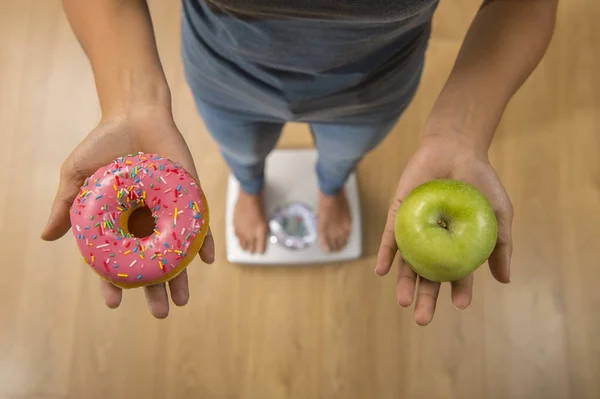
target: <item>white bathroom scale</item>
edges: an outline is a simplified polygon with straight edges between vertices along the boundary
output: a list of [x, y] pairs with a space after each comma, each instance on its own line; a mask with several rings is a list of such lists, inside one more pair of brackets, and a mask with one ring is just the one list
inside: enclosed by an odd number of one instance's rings
[[317, 153], [314, 149], [302, 150], [275, 150], [267, 157], [265, 171], [265, 207], [270, 229], [265, 252], [261, 254], [252, 254], [243, 250], [240, 246], [233, 227], [233, 213], [240, 186], [236, 179], [230, 174], [228, 184], [226, 210], [226, 248], [228, 261], [235, 264], [286, 266], [314, 264], [352, 260], [360, 257], [362, 252], [362, 235], [359, 194], [356, 176], [352, 174], [344, 187], [351, 211], [351, 232], [346, 247], [338, 252], [326, 253], [321, 250], [317, 233], [317, 220], [316, 209], [318, 194], [318, 184], [315, 172]]

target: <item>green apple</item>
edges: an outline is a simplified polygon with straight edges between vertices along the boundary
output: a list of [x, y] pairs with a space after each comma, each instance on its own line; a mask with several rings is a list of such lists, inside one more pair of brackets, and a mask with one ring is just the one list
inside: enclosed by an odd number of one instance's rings
[[436, 282], [448, 282], [460, 280], [474, 271], [486, 261], [496, 245], [498, 226], [494, 211], [485, 196], [472, 186], [462, 181], [441, 179], [428, 182], [415, 188], [402, 202], [397, 211], [395, 221], [395, 239], [402, 257], [418, 275]]

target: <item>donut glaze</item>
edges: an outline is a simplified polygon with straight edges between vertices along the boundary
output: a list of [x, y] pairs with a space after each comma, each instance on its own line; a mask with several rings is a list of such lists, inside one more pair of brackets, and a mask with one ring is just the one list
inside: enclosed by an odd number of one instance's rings
[[[193, 259], [201, 247], [208, 229], [209, 217], [205, 196], [195, 179], [181, 166], [157, 155], [140, 153], [119, 158], [98, 170], [84, 182], [70, 210], [70, 218], [73, 233], [85, 262], [102, 278], [121, 288], [133, 288], [161, 283], [170, 280], [181, 272]], [[128, 220], [133, 211], [141, 207], [150, 208], [155, 225], [153, 233], [146, 237], [135, 237], [128, 231]]]

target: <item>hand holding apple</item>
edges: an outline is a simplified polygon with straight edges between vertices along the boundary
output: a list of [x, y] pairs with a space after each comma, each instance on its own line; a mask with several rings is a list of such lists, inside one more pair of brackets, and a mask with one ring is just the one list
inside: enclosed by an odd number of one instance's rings
[[[400, 306], [407, 307], [413, 303], [417, 278], [415, 270], [419, 271], [415, 311], [415, 322], [420, 325], [428, 325], [433, 317], [441, 282], [452, 282], [452, 303], [459, 309], [465, 309], [471, 302], [473, 281], [472, 272], [487, 259], [492, 274], [499, 282], [508, 283], [510, 278], [509, 267], [512, 251], [511, 230], [513, 212], [511, 203], [497, 175], [487, 160], [487, 156], [463, 145], [459, 141], [441, 136], [432, 136], [425, 139], [404, 170], [392, 205], [389, 211], [377, 258], [376, 273], [381, 276], [386, 275], [389, 271], [400, 245], [405, 253], [398, 256], [398, 269], [397, 299]], [[453, 235], [446, 230], [452, 223]], [[440, 265], [440, 260], [446, 261], [446, 265]]]

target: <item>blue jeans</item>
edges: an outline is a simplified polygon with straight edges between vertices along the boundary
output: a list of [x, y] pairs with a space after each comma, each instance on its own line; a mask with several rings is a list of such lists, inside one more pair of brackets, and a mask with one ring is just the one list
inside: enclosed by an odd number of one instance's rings
[[[311, 48], [307, 56], [299, 58], [297, 68], [274, 66], [282, 57], [281, 52], [265, 52], [261, 55], [240, 56], [239, 50], [251, 44], [268, 49], [275, 39], [282, 40], [296, 34], [287, 20], [260, 21], [237, 20], [230, 15], [213, 15], [203, 2], [185, 1], [182, 16], [182, 53], [185, 75], [206, 128], [217, 143], [227, 164], [245, 192], [256, 195], [263, 189], [265, 159], [275, 146], [286, 122], [300, 122], [309, 124], [318, 153], [316, 168], [320, 190], [325, 194], [332, 195], [340, 191], [360, 160], [388, 135], [415, 94], [422, 72], [430, 24], [426, 21], [401, 31], [392, 43], [372, 54], [370, 58], [320, 72], [317, 67], [327, 54], [342, 59], [344, 54], [334, 53], [345, 36], [325, 34], [330, 31], [322, 27], [323, 22], [312, 22], [325, 32], [301, 48], [291, 49], [294, 55]], [[368, 29], [363, 39], [372, 39], [372, 33]], [[268, 36], [272, 30], [279, 32], [279, 37]], [[309, 21], [302, 21], [302, 30]], [[235, 46], [226, 46], [232, 39]]]
[[[266, 117], [260, 118], [222, 109], [196, 98], [196, 105], [207, 129], [218, 145], [225, 160], [244, 191], [254, 195], [260, 193], [264, 184], [264, 173], [265, 159], [275, 146], [280, 136], [284, 122]], [[317, 162], [315, 167], [321, 192], [327, 195], [334, 195], [342, 189], [346, 180], [363, 156], [378, 145], [396, 125], [397, 117], [383, 119], [377, 124], [310, 123], [310, 128], [318, 154]]]

